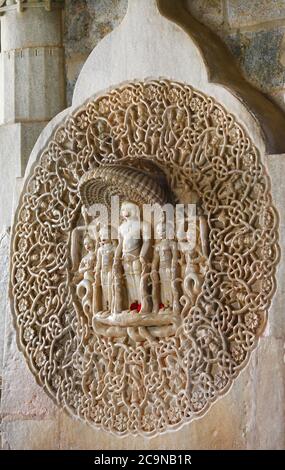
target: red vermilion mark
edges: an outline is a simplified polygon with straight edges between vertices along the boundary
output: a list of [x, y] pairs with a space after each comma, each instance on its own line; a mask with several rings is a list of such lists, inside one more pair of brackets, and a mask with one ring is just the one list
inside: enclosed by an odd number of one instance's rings
[[141, 310], [141, 305], [142, 304], [138, 303], [138, 301], [133, 302], [130, 306], [130, 310], [132, 311], [136, 310], [138, 312], [142, 311]]

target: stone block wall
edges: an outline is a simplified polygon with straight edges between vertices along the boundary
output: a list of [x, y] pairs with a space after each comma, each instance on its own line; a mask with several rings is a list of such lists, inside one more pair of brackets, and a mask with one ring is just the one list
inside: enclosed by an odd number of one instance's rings
[[[3, 395], [1, 432], [3, 449], [96, 449], [100, 441], [100, 448], [132, 449], [205, 449], [285, 449], [285, 410], [284, 337], [283, 298], [284, 286], [278, 285], [280, 295], [274, 301], [272, 311], [275, 315], [274, 321], [262, 339], [249, 364], [227, 396], [215, 404], [209, 412], [206, 419], [198, 420], [176, 432], [138, 442], [135, 437], [120, 438], [92, 429], [83, 423], [77, 422], [58, 409], [36, 384], [16, 346], [7, 300], [9, 228], [5, 229], [0, 235], [0, 338], [6, 338], [5, 350], [3, 355], [3, 342], [0, 340], [0, 371], [2, 363], [8, 383], [10, 377], [18, 377]], [[197, 19], [217, 33], [231, 51], [245, 78], [275, 101], [285, 110], [285, 0], [187, 0], [188, 8]], [[70, 105], [75, 83], [79, 73], [89, 54], [99, 41], [121, 22], [127, 10], [127, 0], [66, 0], [63, 25], [66, 67], [67, 101]], [[284, 155], [272, 155], [268, 162], [273, 184], [273, 196], [280, 214], [284, 210], [283, 169], [285, 172]], [[279, 279], [283, 278], [284, 262], [283, 256], [279, 268]], [[281, 238], [284, 238], [284, 224], [281, 223]]]
[[[217, 33], [231, 51], [245, 78], [255, 86], [267, 94], [285, 110], [285, 0], [187, 0], [187, 6], [194, 17]], [[82, 66], [89, 54], [102, 38], [121, 22], [127, 9], [127, 0], [66, 0], [64, 27], [64, 38], [66, 58], [67, 96], [68, 103], [71, 102], [73, 87]]]
[[71, 103], [74, 86], [77, 78], [82, 67], [88, 56], [101, 39], [113, 30], [117, 26], [118, 26], [124, 17], [127, 9], [127, 0], [67, 0], [65, 9], [64, 28], [64, 40], [66, 63], [67, 95], [68, 104]]

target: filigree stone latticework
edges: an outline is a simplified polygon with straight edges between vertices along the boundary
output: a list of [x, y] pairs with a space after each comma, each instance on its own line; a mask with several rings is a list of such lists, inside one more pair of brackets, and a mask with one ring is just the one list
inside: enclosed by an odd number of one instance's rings
[[[91, 425], [119, 434], [153, 435], [179, 426], [206, 412], [214, 401], [226, 392], [247, 362], [266, 323], [266, 317], [275, 285], [275, 269], [278, 258], [277, 217], [271, 201], [269, 181], [258, 151], [241, 125], [214, 100], [188, 86], [163, 80], [129, 83], [91, 101], [75, 112], [56, 131], [44, 150], [25, 186], [17, 213], [13, 236], [11, 285], [12, 303], [19, 344], [36, 379], [59, 405]], [[103, 165], [118, 165], [144, 168], [151, 165], [162, 170], [177, 202], [188, 202], [191, 194], [196, 194], [201, 203], [201, 210], [207, 217], [210, 251], [200, 292], [194, 303], [185, 300], [181, 314], [181, 323], [169, 337], [151, 337], [137, 342], [128, 336], [120, 338], [99, 334], [91, 327], [78, 302], [71, 263], [71, 234], [80, 223], [82, 204], [79, 187], [85, 174]]]

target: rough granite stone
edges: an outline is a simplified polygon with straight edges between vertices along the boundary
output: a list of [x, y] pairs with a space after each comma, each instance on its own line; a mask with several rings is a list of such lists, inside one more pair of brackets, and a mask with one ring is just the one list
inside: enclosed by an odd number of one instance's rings
[[226, 0], [228, 16], [228, 19], [231, 27], [237, 27], [265, 22], [269, 22], [275, 20], [280, 20], [285, 18], [285, 0]]
[[186, 4], [189, 10], [195, 18], [212, 28], [219, 27], [223, 24], [224, 20], [224, 4], [223, 0], [187, 0]]
[[[186, 5], [195, 18], [217, 33], [230, 49], [240, 66], [244, 75], [251, 83], [272, 96], [284, 110], [285, 106], [284, 100], [276, 98], [276, 88], [280, 89], [284, 87], [285, 68], [283, 30], [282, 25], [276, 25], [276, 20], [282, 19], [285, 15], [285, 0], [257, 0], [249, 2], [242, 0], [228, 0], [227, 5], [221, 0], [187, 0]], [[77, 78], [85, 61], [95, 45], [121, 22], [125, 14], [127, 6], [127, 0], [69, 0], [66, 4], [65, 12], [64, 37], [66, 61], [67, 103], [71, 103], [73, 91]], [[270, 22], [266, 30], [262, 26], [264, 22]], [[256, 25], [257, 31], [250, 31], [252, 24]], [[243, 32], [237, 32], [238, 27], [243, 27]], [[257, 24], [261, 24], [260, 31]], [[245, 31], [248, 25], [249, 31]]]
[[284, 86], [285, 78], [285, 67], [280, 58], [280, 52], [282, 49], [284, 32], [280, 29], [274, 29], [270, 30], [265, 30], [257, 32], [241, 32], [227, 36], [225, 39], [226, 43], [239, 64], [245, 77], [254, 85], [260, 89], [269, 92]]
[[66, 3], [65, 13], [64, 38], [66, 61], [67, 99], [68, 105], [71, 103], [73, 90], [76, 80], [83, 65], [89, 54], [102, 38], [112, 31], [121, 22], [125, 15], [127, 7], [127, 0], [71, 0]]
[[274, 91], [270, 94], [272, 99], [281, 109], [285, 110], [285, 90], [283, 89], [279, 90]]

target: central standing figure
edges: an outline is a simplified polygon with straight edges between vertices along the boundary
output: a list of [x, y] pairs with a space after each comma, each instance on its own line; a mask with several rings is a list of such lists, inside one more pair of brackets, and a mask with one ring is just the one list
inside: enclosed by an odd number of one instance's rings
[[118, 234], [118, 244], [115, 255], [115, 269], [122, 262], [128, 294], [128, 298], [129, 308], [133, 304], [141, 304], [141, 313], [150, 313], [152, 309], [151, 293], [149, 292], [150, 264], [152, 247], [151, 232], [150, 226], [145, 222], [141, 222], [140, 209], [135, 203], [127, 201], [122, 203], [121, 210], [121, 216], [123, 220], [119, 227]]
[[[118, 228], [118, 244], [113, 256], [113, 248], [108, 240], [108, 244], [98, 240], [100, 260], [97, 265], [96, 285], [94, 290], [99, 291], [98, 298], [98, 305], [103, 303], [102, 309], [115, 315], [125, 312], [142, 313], [152, 313], [153, 307], [151, 287], [151, 267], [153, 251], [153, 240], [151, 228], [151, 224], [142, 220], [141, 213], [144, 204], [151, 206], [157, 204], [162, 207], [172, 199], [171, 191], [168, 186], [167, 179], [162, 171], [148, 162], [140, 160], [140, 165], [144, 168], [137, 168], [130, 166], [111, 164], [101, 165], [85, 173], [80, 180], [79, 185], [80, 196], [82, 204], [88, 208], [92, 206], [93, 211], [99, 212], [103, 220], [108, 219], [112, 211], [112, 196], [120, 197], [122, 202], [120, 209], [121, 221]], [[95, 305], [94, 314], [99, 312]], [[103, 254], [106, 263], [102, 264]], [[112, 226], [117, 227], [116, 221]], [[135, 316], [131, 315], [132, 321]]]

